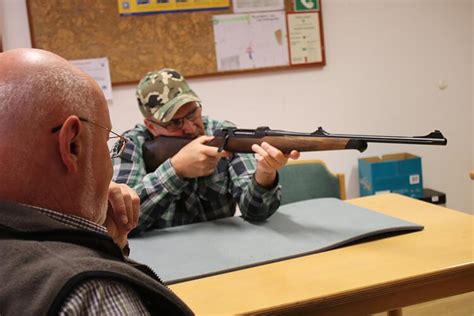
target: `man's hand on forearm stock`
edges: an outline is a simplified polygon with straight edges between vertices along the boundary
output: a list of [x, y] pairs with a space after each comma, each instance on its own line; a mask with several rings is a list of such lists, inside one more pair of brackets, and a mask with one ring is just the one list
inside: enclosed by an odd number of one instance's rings
[[276, 177], [276, 172], [285, 165], [286, 165], [289, 159], [295, 160], [299, 158], [300, 154], [298, 151], [294, 150], [290, 152], [290, 154], [286, 155], [276, 148], [265, 142], [263, 142], [260, 146], [256, 144], [252, 145], [252, 149], [256, 154], [257, 164], [257, 168], [255, 174], [255, 178], [258, 184], [264, 187], [270, 187], [274, 184]]

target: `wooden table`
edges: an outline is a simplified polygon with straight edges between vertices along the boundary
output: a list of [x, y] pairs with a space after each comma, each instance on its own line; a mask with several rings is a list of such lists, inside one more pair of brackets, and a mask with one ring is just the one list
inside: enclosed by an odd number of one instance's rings
[[426, 226], [423, 231], [370, 241], [325, 252], [172, 285], [171, 289], [186, 302], [197, 315], [230, 315], [241, 314], [264, 315], [340, 315], [356, 315], [380, 312], [463, 293], [474, 291], [474, 216], [395, 194], [387, 194], [349, 200], [350, 203]]

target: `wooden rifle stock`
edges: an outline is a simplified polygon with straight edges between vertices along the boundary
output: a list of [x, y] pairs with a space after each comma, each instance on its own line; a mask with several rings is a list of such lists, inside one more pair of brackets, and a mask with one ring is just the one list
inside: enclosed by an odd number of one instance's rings
[[[291, 152], [291, 150], [297, 150], [301, 152], [314, 151], [340, 150], [353, 149], [361, 152], [365, 151], [369, 142], [408, 144], [431, 145], [447, 145], [447, 140], [440, 131], [437, 130], [425, 136], [413, 137], [397, 136], [360, 135], [338, 134], [331, 134], [325, 131], [320, 127], [314, 133], [302, 133], [276, 130], [272, 130], [267, 127], [260, 127], [256, 129], [238, 129], [233, 127], [231, 128], [226, 128], [215, 131], [213, 139], [206, 144], [210, 146], [218, 147], [220, 151], [224, 150], [237, 153], [253, 153], [251, 147], [254, 143], [259, 145], [263, 142], [266, 142], [277, 148], [286, 154]], [[173, 156], [183, 147], [193, 140], [189, 138], [160, 136], [152, 140], [145, 142], [143, 146], [143, 155], [147, 172], [153, 171], [167, 159]]]

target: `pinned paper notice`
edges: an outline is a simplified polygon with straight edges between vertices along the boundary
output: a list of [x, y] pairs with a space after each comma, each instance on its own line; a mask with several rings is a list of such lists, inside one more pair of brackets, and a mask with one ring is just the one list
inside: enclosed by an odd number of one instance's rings
[[104, 58], [85, 59], [77, 60], [71, 60], [70, 62], [85, 72], [93, 78], [97, 83], [102, 90], [106, 99], [109, 101], [112, 101], [112, 94], [111, 79], [109, 67], [108, 58], [104, 57]]
[[290, 43], [290, 60], [292, 65], [323, 62], [322, 47], [322, 42], [320, 34], [319, 21], [320, 18], [318, 12], [312, 12], [310, 13], [294, 13], [288, 14], [288, 31]]
[[285, 9], [284, 2], [283, 0], [262, 0], [258, 1], [252, 0], [234, 0], [233, 3], [234, 13], [258, 12], [259, 11], [281, 11]]

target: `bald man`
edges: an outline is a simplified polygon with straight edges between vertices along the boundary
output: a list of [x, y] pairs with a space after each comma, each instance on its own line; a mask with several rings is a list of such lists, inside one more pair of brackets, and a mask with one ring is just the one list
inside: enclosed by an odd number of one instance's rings
[[78, 314], [167, 315], [183, 315], [192, 314], [189, 308], [163, 285], [150, 268], [128, 260], [120, 249], [127, 245], [127, 233], [136, 226], [138, 205], [134, 196], [125, 185], [111, 184], [112, 169], [107, 142], [112, 130], [107, 105], [101, 90], [91, 78], [60, 57], [46, 51], [31, 49], [15, 49], [0, 54], [0, 176], [0, 281], [0, 315], [74, 315]]

